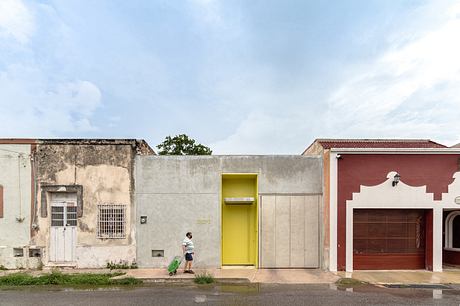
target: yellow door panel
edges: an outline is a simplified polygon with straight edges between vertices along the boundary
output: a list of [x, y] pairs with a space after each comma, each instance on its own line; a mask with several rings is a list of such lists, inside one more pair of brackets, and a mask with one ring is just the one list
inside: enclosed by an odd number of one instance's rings
[[240, 174], [224, 174], [222, 178], [222, 199], [230, 197], [239, 198], [251, 197], [255, 199], [254, 203], [250, 204], [227, 204], [222, 201], [222, 265], [257, 265], [257, 248], [258, 250], [257, 233], [257, 176], [253, 174], [252, 175]]
[[226, 207], [223, 228], [224, 229], [223, 236], [224, 241], [223, 245], [224, 263], [227, 264], [251, 264], [249, 248], [250, 244], [250, 224], [249, 220], [250, 216], [250, 211], [246, 205], [225, 205]]

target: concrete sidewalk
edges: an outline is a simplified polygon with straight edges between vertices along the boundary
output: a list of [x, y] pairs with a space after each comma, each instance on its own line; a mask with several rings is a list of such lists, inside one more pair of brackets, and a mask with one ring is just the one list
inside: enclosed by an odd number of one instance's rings
[[320, 270], [312, 269], [194, 269], [195, 275], [189, 274], [185, 274], [182, 270], [178, 270], [177, 274], [170, 277], [165, 269], [134, 269], [132, 270], [126, 270], [127, 274], [120, 277], [133, 277], [145, 280], [154, 281], [177, 281], [193, 279], [196, 274], [209, 273], [216, 279], [220, 281], [235, 281], [261, 283], [298, 284], [328, 284], [335, 283], [340, 277], [332, 273]]
[[[329, 284], [334, 283], [341, 278], [333, 273], [315, 269], [265, 269], [243, 268], [219, 269], [194, 269], [195, 275], [183, 273], [182, 269], [178, 270], [176, 275], [169, 276], [167, 269], [146, 269], [142, 268], [138, 269], [115, 270], [103, 269], [77, 269], [68, 268], [59, 270], [63, 273], [109, 273], [120, 272], [127, 273], [116, 278], [134, 277], [149, 282], [175, 282], [192, 281], [196, 274], [209, 273], [217, 280], [223, 282], [240, 282], [263, 283], [296, 284]], [[0, 271], [0, 276], [19, 272], [24, 273], [28, 273], [37, 276], [42, 274], [51, 272], [52, 268], [45, 268], [42, 270], [16, 270]]]
[[373, 284], [460, 284], [460, 270], [456, 269], [448, 270], [450, 269], [446, 269], [442, 272], [434, 272], [423, 270], [401, 270], [373, 271], [375, 270], [348, 272], [338, 272], [337, 275], [343, 278], [351, 278]]
[[[316, 269], [265, 269], [243, 268], [232, 268], [230, 269], [194, 269], [196, 274], [209, 273], [217, 280], [223, 282], [239, 282], [283, 284], [332, 284], [341, 278], [352, 278], [357, 280], [374, 284], [460, 284], [460, 269], [446, 269], [442, 272], [432, 272], [424, 270], [402, 270], [374, 271], [338, 272], [334, 273]], [[63, 273], [107, 273], [120, 272], [127, 273], [116, 278], [132, 277], [141, 279], [147, 282], [175, 282], [192, 281], [196, 275], [182, 273], [182, 269], [178, 271], [177, 275], [169, 276], [166, 269], [132, 269], [122, 270], [96, 269], [75, 269], [70, 268], [59, 270]], [[51, 269], [45, 268], [41, 271], [12, 270], [6, 271], [0, 271], [0, 276], [13, 273], [22, 272], [38, 275], [51, 272]]]

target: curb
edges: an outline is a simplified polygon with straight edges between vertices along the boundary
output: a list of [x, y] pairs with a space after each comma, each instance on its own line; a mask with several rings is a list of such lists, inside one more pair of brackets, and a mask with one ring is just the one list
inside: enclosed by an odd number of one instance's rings
[[[179, 283], [194, 284], [194, 278], [171, 278], [165, 277], [163, 278], [136, 278], [146, 283]], [[251, 283], [249, 279], [245, 278], [218, 278], [220, 279], [215, 279], [214, 283], [230, 283], [247, 284]]]

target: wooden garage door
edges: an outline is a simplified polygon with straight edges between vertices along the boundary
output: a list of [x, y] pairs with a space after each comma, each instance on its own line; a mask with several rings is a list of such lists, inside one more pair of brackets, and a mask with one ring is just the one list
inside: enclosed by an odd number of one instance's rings
[[270, 195], [261, 197], [260, 210], [260, 266], [264, 268], [315, 268], [319, 267], [319, 206], [320, 197], [315, 195], [309, 196]]
[[371, 209], [354, 209], [353, 218], [353, 269], [377, 269], [425, 269], [425, 210]]

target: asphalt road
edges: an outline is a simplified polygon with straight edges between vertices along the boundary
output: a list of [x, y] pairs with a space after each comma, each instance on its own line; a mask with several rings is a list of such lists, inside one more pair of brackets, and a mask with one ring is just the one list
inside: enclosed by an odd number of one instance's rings
[[67, 289], [63, 288], [46, 289], [42, 288], [36, 288], [0, 290], [0, 305], [93, 305], [166, 305], [170, 306], [175, 305], [323, 305], [408, 305], [460, 305], [460, 289], [447, 289], [434, 291], [430, 289], [393, 289], [370, 286], [363, 286], [352, 290], [336, 289], [323, 285], [261, 285], [257, 284], [243, 285], [223, 285], [203, 286], [167, 284], [169, 285], [154, 285], [132, 288]]

